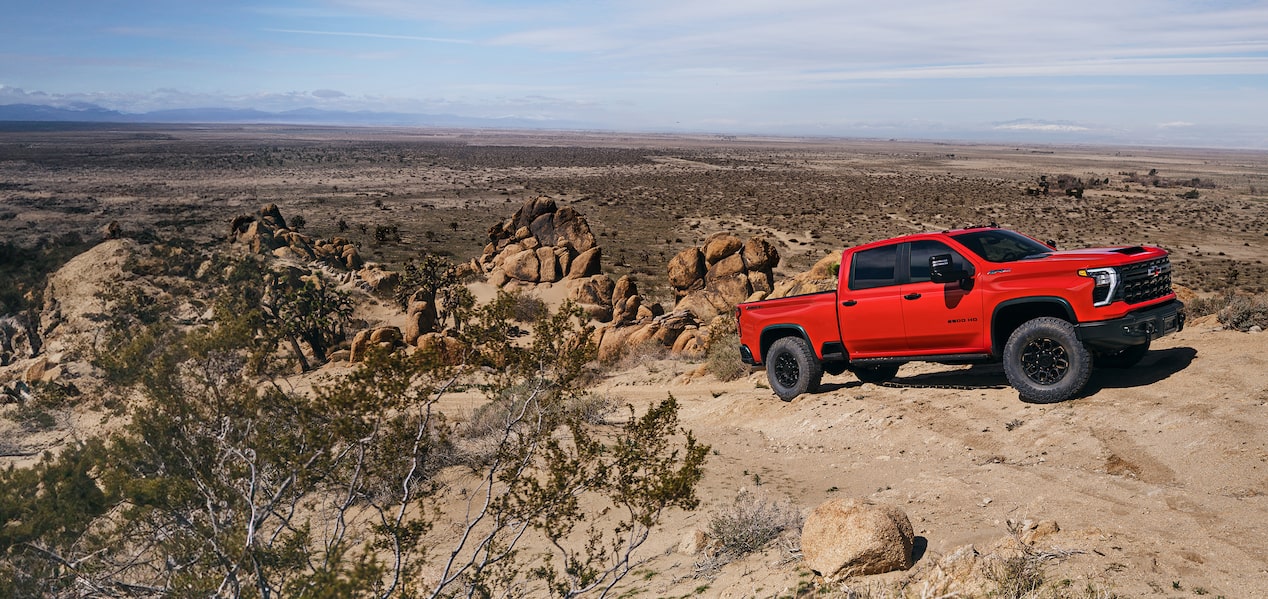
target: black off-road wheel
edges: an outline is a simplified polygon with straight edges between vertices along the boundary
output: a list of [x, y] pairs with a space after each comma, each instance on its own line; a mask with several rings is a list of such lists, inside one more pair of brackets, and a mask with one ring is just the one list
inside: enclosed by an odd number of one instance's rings
[[1017, 390], [1024, 401], [1035, 403], [1054, 403], [1069, 399], [1082, 391], [1090, 376], [1092, 363], [1090, 354], [1077, 337], [1073, 325], [1061, 319], [1052, 317], [1039, 317], [1024, 323], [1011, 334], [1005, 346], [1003, 360], [1005, 373], [1011, 385]]
[[817, 390], [823, 373], [821, 364], [806, 341], [798, 337], [784, 337], [774, 342], [767, 354], [766, 367], [769, 384], [776, 395], [784, 401], [790, 401], [800, 394]]
[[1097, 354], [1094, 359], [1094, 363], [1098, 367], [1121, 369], [1133, 367], [1142, 360], [1147, 354], [1150, 348], [1150, 344], [1147, 340], [1145, 343], [1128, 347], [1120, 350], [1118, 352]]
[[851, 366], [851, 369], [855, 375], [861, 382], [866, 383], [878, 384], [887, 382], [893, 379], [896, 375], [900, 366], [899, 364], [881, 364], [879, 365], [861, 365]]

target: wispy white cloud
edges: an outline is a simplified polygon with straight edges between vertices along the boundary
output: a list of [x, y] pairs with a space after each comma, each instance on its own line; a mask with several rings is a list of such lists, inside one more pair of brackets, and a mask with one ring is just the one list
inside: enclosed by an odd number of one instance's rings
[[293, 34], [322, 36], [371, 38], [415, 41], [456, 44], [471, 44], [470, 40], [437, 37], [361, 32], [333, 31], [325, 31], [266, 28], [262, 31]]

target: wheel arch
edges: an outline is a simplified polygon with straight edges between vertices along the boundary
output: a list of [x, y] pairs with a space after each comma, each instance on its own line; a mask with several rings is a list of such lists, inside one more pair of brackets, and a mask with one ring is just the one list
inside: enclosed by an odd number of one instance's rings
[[994, 308], [991, 323], [991, 355], [997, 358], [1001, 357], [1006, 343], [1010, 335], [1020, 326], [1031, 319], [1045, 316], [1058, 318], [1074, 324], [1078, 321], [1073, 308], [1065, 298], [1053, 296], [1036, 297], [1018, 298], [1002, 302]]
[[801, 325], [793, 324], [777, 324], [768, 326], [762, 330], [759, 340], [759, 356], [763, 364], [766, 363], [767, 354], [771, 346], [778, 340], [785, 337], [795, 336], [804, 340], [811, 347], [812, 353], [814, 350], [814, 346], [805, 330]]

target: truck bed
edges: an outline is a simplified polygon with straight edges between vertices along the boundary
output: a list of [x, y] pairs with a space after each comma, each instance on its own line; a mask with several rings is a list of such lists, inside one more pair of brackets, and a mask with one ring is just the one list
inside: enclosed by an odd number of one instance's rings
[[[785, 327], [798, 329], [808, 338], [818, 357], [822, 357], [822, 348], [825, 343], [839, 341], [839, 333], [837, 329], [836, 290], [829, 290], [807, 294], [745, 303], [737, 305], [737, 318], [741, 339], [752, 339], [764, 332], [770, 332]], [[753, 362], [760, 364], [765, 347], [751, 347]]]

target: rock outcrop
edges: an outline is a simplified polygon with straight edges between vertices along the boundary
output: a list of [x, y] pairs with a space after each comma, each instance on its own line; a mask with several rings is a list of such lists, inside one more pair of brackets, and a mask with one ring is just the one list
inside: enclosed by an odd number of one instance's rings
[[558, 207], [552, 198], [540, 197], [525, 202], [511, 218], [490, 228], [489, 241], [478, 262], [490, 282], [498, 286], [520, 286], [583, 279], [600, 274], [601, 252], [585, 218], [571, 207]]
[[348, 270], [361, 269], [365, 264], [355, 244], [343, 237], [335, 237], [329, 240], [314, 238], [289, 229], [278, 207], [274, 203], [262, 207], [255, 215], [244, 214], [233, 218], [230, 227], [229, 238], [232, 242], [245, 245], [252, 253], [272, 255], [281, 258], [292, 258], [302, 262], [314, 261]]
[[842, 252], [838, 250], [827, 254], [817, 262], [807, 271], [781, 280], [775, 284], [767, 297], [776, 298], [792, 296], [831, 290], [835, 290], [838, 284], [838, 272], [841, 260]]
[[720, 314], [728, 313], [736, 304], [752, 299], [760, 299], [772, 290], [774, 268], [778, 265], [780, 257], [776, 248], [763, 237], [754, 237], [745, 242], [730, 233], [719, 233], [708, 237], [702, 246], [686, 248], [669, 260], [668, 269], [669, 284], [673, 287], [677, 302], [675, 311], [689, 311], [702, 321], [708, 321]]
[[912, 554], [915, 536], [907, 515], [898, 508], [861, 499], [832, 499], [814, 508], [805, 520], [801, 542], [805, 564], [829, 580], [839, 580], [852, 576], [876, 574], [907, 569], [912, 565]]

